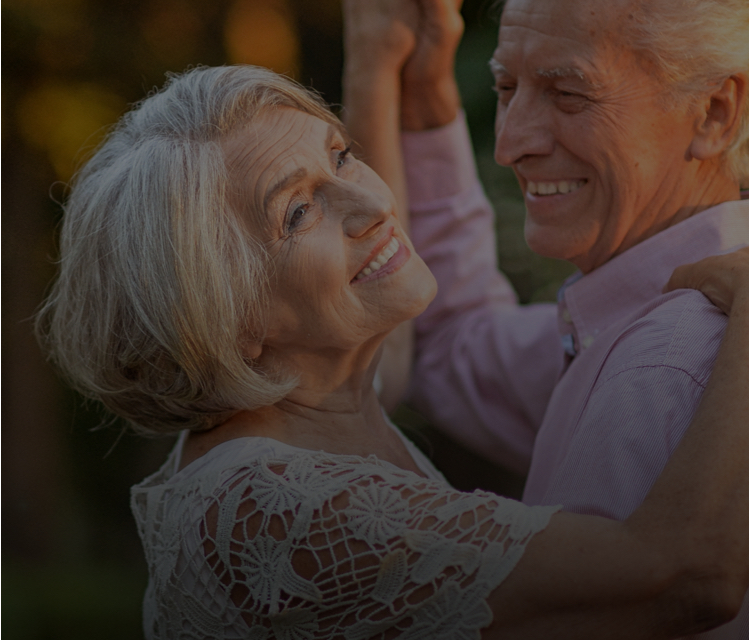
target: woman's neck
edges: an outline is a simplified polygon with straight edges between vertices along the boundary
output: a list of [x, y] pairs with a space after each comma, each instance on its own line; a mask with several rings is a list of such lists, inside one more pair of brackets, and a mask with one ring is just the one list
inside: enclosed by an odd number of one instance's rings
[[241, 437], [268, 437], [299, 448], [332, 453], [366, 457], [373, 454], [402, 468], [421, 473], [399, 437], [388, 424], [372, 384], [378, 358], [371, 357], [364, 367], [361, 359], [355, 356], [344, 360], [304, 358], [306, 366], [292, 368], [298, 375], [298, 386], [277, 404], [254, 411], [240, 411], [227, 421], [209, 431], [190, 434], [183, 450], [182, 467], [203, 455], [218, 444]]

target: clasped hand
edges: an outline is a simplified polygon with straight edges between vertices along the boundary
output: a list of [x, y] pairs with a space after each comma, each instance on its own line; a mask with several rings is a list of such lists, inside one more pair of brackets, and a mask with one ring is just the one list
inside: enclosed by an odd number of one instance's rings
[[345, 56], [348, 74], [375, 76], [394, 74], [400, 78], [402, 127], [408, 130], [421, 130], [447, 124], [455, 118], [460, 102], [454, 76], [454, 58], [463, 30], [463, 21], [460, 14], [461, 0], [343, 0]]

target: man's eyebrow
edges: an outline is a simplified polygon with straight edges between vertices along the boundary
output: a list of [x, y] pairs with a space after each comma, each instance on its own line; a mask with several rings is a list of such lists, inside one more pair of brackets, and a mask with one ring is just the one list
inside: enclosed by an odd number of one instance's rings
[[543, 77], [550, 78], [555, 78], [576, 77], [583, 80], [587, 79], [585, 74], [580, 68], [572, 66], [567, 67], [541, 68], [536, 68], [536, 74]]
[[510, 75], [506, 67], [496, 60], [494, 56], [489, 59], [488, 63], [490, 70], [495, 76], [502, 75]]
[[[594, 87], [597, 85], [577, 66], [561, 66], [563, 67], [543, 68], [537, 68], [535, 71], [537, 76], [551, 79], [556, 78], [577, 78]], [[511, 76], [506, 67], [493, 57], [488, 62], [491, 72], [496, 76], [504, 75]]]
[[563, 67], [545, 68], [537, 68], [535, 71], [538, 76], [550, 79], [561, 78], [574, 78], [582, 80], [593, 89], [599, 88], [601, 85], [595, 81], [580, 68], [576, 66], [561, 66]]

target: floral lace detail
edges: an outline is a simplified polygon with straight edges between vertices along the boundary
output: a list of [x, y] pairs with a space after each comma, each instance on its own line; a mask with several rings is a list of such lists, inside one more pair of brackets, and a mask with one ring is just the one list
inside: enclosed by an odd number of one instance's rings
[[476, 640], [493, 618], [485, 598], [514, 568], [531, 536], [544, 528], [557, 507], [528, 507], [486, 492], [462, 493], [451, 488], [436, 472], [431, 480], [371, 457], [366, 459], [297, 449], [266, 439], [247, 438], [222, 445], [179, 473], [175, 473], [175, 452], [162, 469], [132, 489], [132, 506], [149, 565], [150, 581], [144, 604], [145, 635], [150, 640], [231, 640], [404, 639]]

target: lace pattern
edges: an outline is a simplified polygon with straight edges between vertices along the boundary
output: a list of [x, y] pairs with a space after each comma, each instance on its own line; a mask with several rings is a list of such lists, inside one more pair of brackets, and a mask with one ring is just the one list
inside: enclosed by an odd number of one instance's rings
[[[148, 640], [246, 639], [261, 640], [363, 639], [376, 638], [467, 640], [479, 638], [479, 630], [493, 620], [485, 598], [514, 568], [531, 536], [544, 528], [557, 507], [531, 507], [485, 492], [463, 493], [452, 489], [435, 470], [426, 479], [371, 456], [367, 459], [297, 449], [265, 438], [245, 438], [224, 443], [176, 474], [175, 452], [160, 470], [132, 489], [132, 506], [149, 566], [150, 580], [144, 603], [144, 627]], [[419, 466], [430, 465], [423, 457]]]

